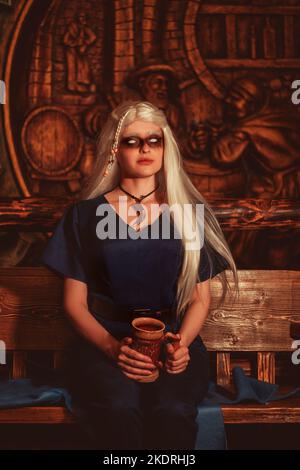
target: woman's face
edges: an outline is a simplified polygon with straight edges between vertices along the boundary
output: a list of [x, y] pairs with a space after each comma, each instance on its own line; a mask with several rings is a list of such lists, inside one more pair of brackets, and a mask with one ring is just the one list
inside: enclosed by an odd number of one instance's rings
[[[117, 159], [120, 166], [122, 177], [143, 177], [150, 176], [156, 173], [161, 169], [163, 161], [164, 146], [163, 133], [162, 129], [153, 123], [137, 120], [124, 128], [119, 140], [119, 145], [117, 155]], [[142, 161], [147, 159], [149, 161]]]

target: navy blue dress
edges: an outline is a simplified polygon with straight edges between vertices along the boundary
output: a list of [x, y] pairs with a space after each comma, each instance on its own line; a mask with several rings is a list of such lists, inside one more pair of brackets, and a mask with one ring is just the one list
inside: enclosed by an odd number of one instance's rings
[[[172, 308], [175, 304], [176, 287], [181, 267], [182, 257], [182, 246], [180, 238], [174, 238], [174, 231], [170, 230], [171, 239], [165, 239], [161, 236], [162, 216], [143, 229], [139, 234], [120, 217], [102, 194], [95, 198], [74, 203], [66, 212], [58, 224], [42, 255], [41, 262], [63, 277], [69, 277], [86, 283], [88, 287], [88, 294], [97, 295], [113, 302], [121, 306], [137, 308], [142, 307], [165, 308]], [[96, 215], [96, 208], [103, 203], [115, 220], [117, 230], [122, 229], [129, 232], [130, 236], [139, 238], [113, 239], [99, 239], [96, 232], [97, 224], [107, 216], [107, 211], [103, 211], [103, 215]], [[227, 267], [226, 261], [213, 250], [209, 250], [213, 263], [213, 269], [211, 273], [208, 258], [208, 248], [205, 244], [201, 249], [201, 260], [199, 268], [199, 277], [201, 282], [213, 277]], [[151, 229], [158, 228], [159, 238], [155, 239], [151, 238]]]
[[[206, 394], [209, 381], [209, 357], [201, 338], [199, 334], [189, 346], [190, 360], [185, 370], [177, 374], [170, 374], [163, 370], [157, 380], [151, 383], [141, 383], [126, 376], [118, 365], [95, 346], [82, 338], [70, 358], [70, 388], [81, 407], [78, 418], [92, 439], [94, 448], [107, 449], [143, 449], [148, 439], [153, 439], [152, 449], [193, 449], [197, 429], [196, 420], [197, 406]], [[120, 217], [102, 194], [92, 199], [79, 201], [68, 208], [57, 226], [42, 255], [41, 262], [62, 276], [80, 280], [88, 285], [88, 297], [96, 295], [121, 306], [167, 308], [174, 308], [177, 282], [182, 262], [182, 246], [180, 238], [174, 236], [174, 231], [170, 230], [171, 239], [162, 238], [163, 214], [151, 224], [138, 233]], [[214, 262], [210, 273], [208, 258], [208, 248], [205, 244], [201, 251], [199, 274], [201, 282], [226, 269], [226, 263], [213, 249], [209, 252]], [[98, 207], [107, 209], [115, 221], [117, 231], [127, 231], [130, 236], [124, 239], [120, 237], [101, 239], [97, 236], [97, 224], [105, 219], [107, 212], [96, 213]], [[131, 335], [131, 322], [110, 321], [89, 310], [107, 330], [118, 339]], [[178, 331], [180, 324], [166, 324], [166, 331]], [[152, 228], [159, 236], [155, 239], [150, 237]], [[145, 417], [141, 409], [148, 417], [148, 426], [144, 427]], [[149, 432], [149, 436], [143, 442], [145, 432]], [[141, 396], [145, 403], [145, 407], [141, 407]]]

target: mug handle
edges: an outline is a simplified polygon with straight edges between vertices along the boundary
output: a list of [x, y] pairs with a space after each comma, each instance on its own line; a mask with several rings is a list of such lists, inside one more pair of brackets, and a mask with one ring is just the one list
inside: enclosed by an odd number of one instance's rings
[[174, 348], [175, 352], [180, 346], [180, 343], [181, 337], [180, 333], [176, 333], [176, 334], [170, 332], [166, 332], [164, 336], [164, 341], [165, 343], [169, 343], [170, 342]]

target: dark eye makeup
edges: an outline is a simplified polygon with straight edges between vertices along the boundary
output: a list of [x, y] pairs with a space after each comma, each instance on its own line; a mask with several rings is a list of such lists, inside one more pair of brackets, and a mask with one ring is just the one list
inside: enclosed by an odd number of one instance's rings
[[153, 134], [143, 139], [137, 136], [127, 136], [122, 138], [120, 144], [126, 147], [133, 148], [138, 148], [142, 146], [145, 142], [151, 147], [158, 147], [162, 145], [162, 136]]

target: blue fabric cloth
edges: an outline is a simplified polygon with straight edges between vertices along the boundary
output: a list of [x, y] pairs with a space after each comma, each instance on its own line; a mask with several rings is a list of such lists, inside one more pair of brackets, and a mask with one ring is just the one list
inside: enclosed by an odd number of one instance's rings
[[[278, 385], [269, 383], [247, 376], [241, 367], [235, 367], [233, 370], [233, 376], [235, 388], [235, 397], [231, 399], [221, 392], [215, 383], [210, 382], [209, 390], [207, 396], [198, 407], [198, 413], [197, 417], [198, 427], [198, 432], [196, 437], [195, 450], [217, 450], [226, 449], [226, 436], [223, 417], [220, 404], [235, 404], [247, 401], [257, 402], [261, 404], [266, 404], [272, 401], [285, 399], [291, 397], [300, 397], [300, 387], [286, 394], [278, 394], [279, 389]], [[65, 387], [61, 387], [48, 385], [38, 385], [31, 379], [16, 379], [12, 380], [0, 380], [0, 409], [9, 408], [17, 408], [26, 406], [59, 405], [64, 404], [71, 413], [75, 413], [75, 405], [69, 392]]]
[[65, 404], [69, 411], [73, 413], [72, 398], [66, 387], [56, 387], [49, 385], [38, 385], [30, 378], [26, 378], [22, 379], [18, 379], [0, 380], [0, 409], [25, 407], [28, 406], [57, 405]]
[[300, 387], [293, 390], [285, 394], [279, 394], [279, 386], [276, 384], [272, 384], [247, 376], [242, 368], [236, 366], [233, 370], [233, 381], [235, 388], [235, 398], [231, 399], [219, 391], [216, 383], [210, 382], [208, 393], [206, 397], [198, 408], [197, 423], [198, 421], [198, 431], [196, 439], [195, 449], [208, 449], [221, 450], [227, 448], [226, 434], [223, 417], [221, 409], [221, 404], [235, 404], [252, 401], [262, 404], [266, 404], [272, 401], [286, 399], [290, 397], [300, 397]]

